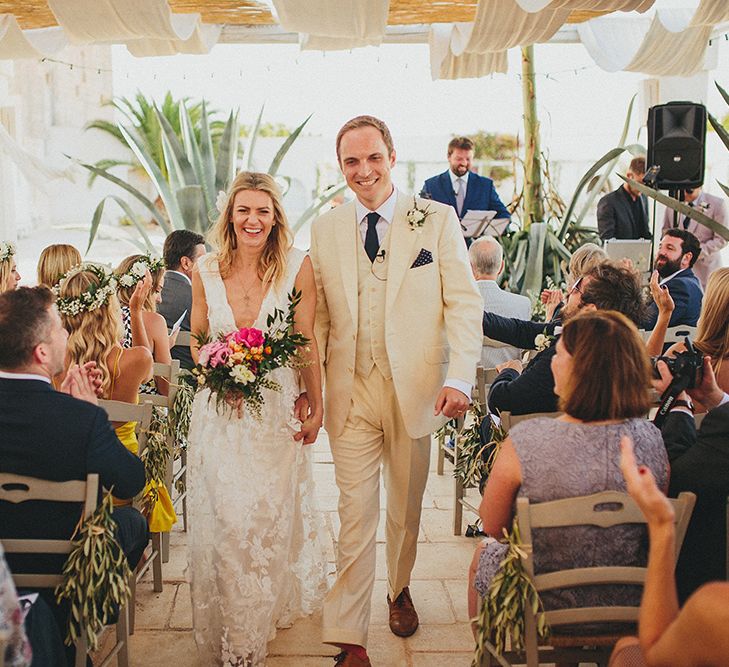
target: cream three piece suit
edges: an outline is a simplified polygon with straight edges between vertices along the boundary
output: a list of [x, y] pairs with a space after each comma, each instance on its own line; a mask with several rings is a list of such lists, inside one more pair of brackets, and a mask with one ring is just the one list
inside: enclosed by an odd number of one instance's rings
[[325, 601], [323, 641], [366, 646], [375, 569], [375, 548], [379, 509], [379, 477], [382, 464], [387, 495], [386, 550], [389, 596], [394, 600], [408, 583], [415, 559], [423, 494], [429, 468], [430, 434], [444, 423], [444, 416], [434, 416], [434, 403], [446, 379], [472, 384], [482, 344], [482, 301], [472, 276], [458, 221], [452, 208], [432, 201], [417, 199], [419, 208], [431, 211], [421, 228], [411, 229], [406, 212], [413, 207], [413, 198], [397, 193], [394, 217], [380, 241], [380, 253], [373, 263], [365, 254], [354, 201], [336, 208], [321, 216], [312, 227], [311, 256], [317, 284], [316, 336], [324, 366], [325, 392], [325, 426], [330, 438], [340, 496], [339, 509], [341, 527], [338, 545], [338, 579]]

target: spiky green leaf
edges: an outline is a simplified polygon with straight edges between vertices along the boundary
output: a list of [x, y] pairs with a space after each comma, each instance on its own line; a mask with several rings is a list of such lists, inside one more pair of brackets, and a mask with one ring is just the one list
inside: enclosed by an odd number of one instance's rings
[[182, 212], [182, 219], [184, 220], [185, 228], [199, 233], [205, 231], [206, 227], [205, 220], [203, 217], [204, 197], [201, 186], [197, 185], [190, 185], [177, 190], [175, 194], [180, 208]]
[[275, 176], [282, 161], [286, 154], [298, 137], [303, 129], [312, 116], [310, 114], [287, 138], [275, 156], [267, 172], [272, 176]]
[[717, 119], [710, 113], [708, 113], [708, 118], [710, 123], [726, 147], [729, 150], [729, 133], [723, 126], [721, 122]]
[[266, 105], [262, 105], [255, 123], [250, 135], [247, 151], [248, 156], [246, 169], [250, 171], [254, 169], [254, 165], [253, 160], [255, 147], [260, 130], [263, 113]]
[[541, 293], [543, 276], [544, 250], [548, 227], [548, 223], [539, 223], [533, 222], [529, 228], [529, 235], [528, 239], [529, 247], [525, 270], [524, 279], [521, 289], [521, 294], [526, 295], [530, 292], [537, 294]]
[[232, 182], [235, 175], [239, 141], [238, 118], [238, 114], [231, 111], [222, 133], [217, 156], [216, 166], [215, 191], [226, 190]]
[[196, 176], [196, 181], [202, 188], [206, 209], [210, 209], [214, 207], [215, 203], [215, 194], [212, 183], [207, 182], [199, 144], [195, 135], [191, 119], [184, 103], [180, 103], [180, 121], [184, 146], [187, 157], [191, 164]]

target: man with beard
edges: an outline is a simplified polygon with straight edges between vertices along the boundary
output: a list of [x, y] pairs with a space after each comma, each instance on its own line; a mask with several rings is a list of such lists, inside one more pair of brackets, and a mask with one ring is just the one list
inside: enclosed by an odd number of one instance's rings
[[[674, 302], [675, 306], [669, 322], [669, 327], [681, 325], [696, 326], [700, 314], [703, 295], [700, 283], [692, 269], [702, 250], [697, 236], [686, 230], [678, 228], [666, 230], [660, 242], [654, 266], [661, 278], [660, 285], [666, 286]], [[655, 326], [658, 316], [658, 309], [655, 303], [650, 303], [646, 317], [641, 324], [642, 328], [649, 330]]]
[[[556, 350], [556, 341], [562, 329], [553, 322], [547, 324], [502, 317], [486, 311], [483, 317], [483, 334], [489, 337], [525, 349], [538, 349], [537, 337], [543, 334], [546, 338], [543, 348], [524, 368], [519, 360], [505, 362], [496, 367], [499, 372], [491, 387], [488, 398], [488, 406], [491, 412], [508, 411], [515, 415], [558, 411], [558, 399], [554, 392], [554, 379], [551, 368], [551, 362]], [[562, 323], [582, 310], [614, 310], [622, 313], [637, 325], [642, 319], [645, 311], [638, 275], [631, 270], [610, 262], [604, 262], [586, 273], [570, 290], [566, 303], [562, 310]]]
[[474, 142], [466, 137], [456, 137], [449, 142], [447, 156], [450, 168], [442, 173], [426, 180], [421, 193], [422, 197], [450, 205], [454, 208], [461, 221], [469, 210], [495, 210], [497, 219], [510, 219], [510, 214], [500, 199], [495, 189], [492, 179], [481, 176], [471, 171], [472, 162], [474, 154]]

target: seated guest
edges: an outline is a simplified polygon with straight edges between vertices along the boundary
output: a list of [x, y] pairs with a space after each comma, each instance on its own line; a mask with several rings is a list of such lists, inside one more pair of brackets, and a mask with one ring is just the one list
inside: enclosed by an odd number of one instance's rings
[[[651, 472], [643, 466], [637, 466], [630, 438], [623, 438], [621, 464], [628, 491], [640, 508], [647, 521], [650, 545], [644, 593], [640, 607], [638, 638], [623, 638], [617, 644], [610, 659], [610, 667], [699, 666], [725, 666], [729, 655], [729, 583], [716, 581], [702, 587], [688, 598], [680, 610], [673, 576], [675, 553], [675, 516], [673, 508], [659, 490]], [[696, 508], [691, 519], [698, 513]]]
[[31, 648], [24, 629], [23, 615], [11, 574], [4, 557], [3, 549], [0, 542], [0, 638], [2, 642], [0, 646], [4, 652], [0, 656], [0, 662], [7, 667], [28, 667], [31, 663]]
[[[509, 411], [513, 414], [518, 415], [540, 412], [553, 412], [557, 410], [557, 397], [554, 391], [554, 380], [551, 368], [551, 360], [556, 350], [554, 343], [560, 334], [555, 322], [545, 324], [505, 318], [486, 312], [483, 319], [483, 335], [526, 349], [536, 349], [536, 336], [545, 335], [548, 339], [545, 345], [523, 369], [519, 360], [507, 362], [498, 366], [499, 374], [492, 384], [488, 399], [490, 411]], [[615, 310], [622, 313], [635, 323], [640, 322], [644, 312], [641, 288], [637, 274], [631, 270], [610, 262], [603, 262], [592, 269], [574, 284], [567, 296], [566, 304], [562, 310], [562, 321], [566, 322], [581, 310]]]
[[16, 289], [21, 278], [14, 258], [16, 251], [15, 246], [9, 242], [0, 242], [0, 293], [3, 292]]
[[[705, 355], [701, 385], [679, 395], [661, 428], [671, 467], [671, 482], [668, 495], [677, 496], [682, 490], [696, 493], [697, 500], [676, 569], [679, 598], [683, 602], [704, 583], [717, 579], [726, 580], [726, 506], [729, 490], [729, 395], [717, 384], [710, 357]], [[662, 378], [654, 384], [661, 391], [665, 390], [672, 378], [667, 366], [660, 360], [657, 365]], [[697, 430], [692, 411], [692, 399], [701, 403], [708, 412]]]
[[[184, 313], [180, 326], [181, 331], [190, 331], [190, 317], [192, 306], [192, 271], [198, 258], [206, 253], [203, 236], [189, 230], [175, 230], [166, 237], [163, 249], [163, 255], [166, 267], [165, 279], [161, 294], [161, 301], [156, 309], [164, 318], [170, 330]], [[189, 346], [178, 345], [171, 348], [172, 358], [180, 360], [181, 368], [190, 369], [194, 367]]]
[[[164, 318], [155, 311], [160, 299], [165, 280], [165, 270], [163, 261], [138, 254], [125, 258], [115, 270], [118, 281], [118, 296], [121, 308], [124, 333], [123, 338], [123, 347], [144, 346], [152, 352], [154, 363], [171, 364], [170, 343]], [[130, 300], [138, 284], [144, 279], [148, 271], [151, 277], [151, 288], [143, 302], [141, 312], [132, 317], [130, 306]], [[168, 382], [161, 378], [155, 378], [155, 383], [146, 383], [142, 386], [141, 393], [159, 393], [167, 396], [169, 390]], [[137, 316], [141, 316], [141, 321]]]
[[[528, 497], [534, 503], [586, 495], [608, 490], [625, 491], [625, 484], [620, 469], [620, 437], [628, 433], [635, 443], [638, 460], [653, 471], [663, 489], [668, 485], [668, 462], [660, 431], [645, 418], [650, 405], [651, 362], [635, 325], [620, 313], [612, 311], [585, 311], [566, 322], [551, 362], [560, 409], [566, 414], [556, 419], [536, 418], [515, 425], [499, 449], [486, 485], [479, 511], [485, 533], [493, 538], [500, 538], [504, 529], [511, 531], [516, 497]], [[585, 526], [533, 531], [535, 573], [607, 565], [634, 565], [646, 563], [645, 531], [642, 526], [621, 525], [607, 529]], [[565, 589], [542, 595], [546, 610], [613, 604], [639, 604], [641, 588], [627, 586], [614, 589], [602, 586]], [[477, 593], [485, 596], [508, 546], [488, 538], [477, 550], [471, 568], [469, 595], [469, 613], [472, 618], [477, 612]]]
[[[661, 278], [660, 285], [667, 287], [675, 306], [669, 322], [670, 327], [681, 325], [695, 326], [700, 314], [703, 293], [700, 283], [691, 268], [698, 258], [701, 250], [699, 241], [693, 234], [683, 229], [669, 229], [664, 234], [659, 244], [654, 266]], [[640, 327], [647, 330], [653, 329], [658, 318], [658, 307], [652, 302]]]
[[[88, 263], [70, 271], [59, 285], [58, 305], [64, 327], [68, 333], [66, 356], [67, 366], [95, 361], [101, 373], [101, 389], [103, 398], [137, 404], [140, 385], [152, 376], [152, 358], [149, 350], [142, 346], [123, 348], [120, 342], [122, 338], [122, 327], [119, 303], [116, 296], [112, 278], [102, 266]], [[134, 455], [138, 450], [134, 421], [115, 425], [116, 434], [124, 446]], [[129, 302], [130, 311], [136, 314], [141, 312], [142, 306], [148, 295], [149, 283], [145, 280], [138, 284]], [[88, 295], [94, 295], [90, 305]]]
[[[566, 284], [568, 293], [580, 278], [596, 265], [608, 259], [607, 255], [601, 247], [593, 243], [585, 243], [573, 252], [570, 258]], [[565, 295], [559, 290], [545, 290], [541, 294], [541, 300], [545, 305], [545, 319], [549, 322], [555, 319], [559, 319], [559, 314], [564, 304]]]
[[[0, 464], [0, 471], [55, 481], [84, 480], [89, 473], [98, 473], [102, 487], [113, 488], [117, 498], [132, 499], [144, 487], [145, 475], [143, 463], [123, 447], [113, 430], [104, 411], [96, 405], [97, 397], [89, 365], [69, 367], [59, 391], [55, 391], [50, 381], [64, 370], [68, 334], [63, 327], [50, 289], [42, 287], [20, 289], [0, 294]], [[68, 539], [77, 527], [81, 507], [75, 503], [29, 502], [17, 504], [0, 502], [0, 539]], [[146, 520], [135, 508], [117, 507], [112, 514], [117, 526], [117, 539], [133, 569], [138, 563], [148, 539]], [[65, 556], [7, 554], [8, 564], [13, 572], [60, 572]], [[42, 591], [46, 601], [56, 612], [59, 626], [65, 636], [65, 612], [56, 606], [53, 591]], [[93, 342], [96, 332], [93, 326], [85, 330]]]
[[[483, 237], [474, 241], [469, 249], [469, 256], [471, 267], [484, 303], [484, 310], [504, 316], [513, 317], [520, 319], [529, 319], [531, 311], [531, 301], [526, 297], [506, 291], [500, 288], [496, 281], [504, 266], [502, 246], [494, 237]], [[481, 363], [484, 368], [494, 368], [497, 364], [521, 357], [521, 350], [513, 346], [501, 347], [492, 347], [484, 345], [482, 349]]]
[[80, 264], [82, 260], [79, 252], [74, 246], [66, 244], [53, 244], [45, 248], [42, 252], [39, 259], [37, 268], [38, 284], [54, 288], [71, 268]]

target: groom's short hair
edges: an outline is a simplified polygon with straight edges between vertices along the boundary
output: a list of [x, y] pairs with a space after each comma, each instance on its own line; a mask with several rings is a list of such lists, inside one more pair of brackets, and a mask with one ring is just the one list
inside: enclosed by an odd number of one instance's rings
[[336, 138], [336, 151], [338, 162], [340, 159], [340, 146], [343, 135], [349, 131], [369, 126], [378, 130], [381, 134], [388, 152], [388, 156], [392, 154], [394, 150], [394, 145], [391, 134], [386, 124], [381, 120], [375, 117], [367, 115], [360, 115], [346, 122], [339, 131]]

